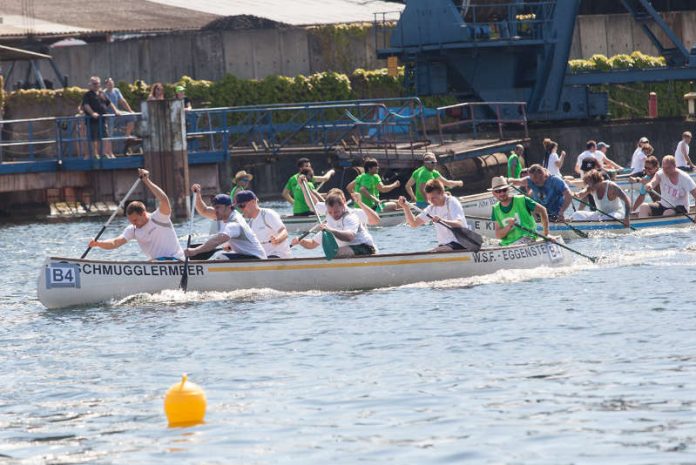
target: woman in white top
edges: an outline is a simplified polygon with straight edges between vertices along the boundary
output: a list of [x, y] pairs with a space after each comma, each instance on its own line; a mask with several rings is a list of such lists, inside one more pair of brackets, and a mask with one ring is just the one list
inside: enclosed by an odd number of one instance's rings
[[675, 155], [676, 163], [678, 168], [684, 171], [689, 171], [689, 172], [694, 170], [694, 165], [690, 159], [689, 154], [690, 150], [689, 145], [692, 139], [692, 135], [689, 131], [685, 131], [682, 135], [682, 140], [678, 144], [676, 148]]
[[637, 147], [632, 156], [631, 162], [630, 173], [631, 176], [639, 175], [643, 173], [644, 169], [644, 165], [645, 159], [651, 154], [647, 154], [644, 149], [644, 146], [649, 144], [649, 140], [645, 137], [640, 137]]
[[551, 141], [548, 145], [550, 151], [549, 155], [548, 164], [547, 168], [550, 174], [562, 178], [561, 169], [565, 160], [566, 152], [561, 150], [560, 158], [557, 152], [558, 148], [558, 142]]
[[411, 227], [418, 227], [432, 221], [435, 227], [438, 246], [430, 250], [430, 252], [446, 252], [465, 249], [465, 244], [461, 244], [454, 235], [450, 228], [469, 228], [460, 202], [457, 198], [445, 194], [444, 184], [438, 179], [431, 179], [425, 184], [424, 189], [429, 205], [416, 217], [408, 206], [404, 197], [400, 197], [398, 202], [404, 212], [406, 221]]
[[583, 176], [583, 180], [586, 185], [585, 189], [577, 194], [580, 199], [592, 194], [597, 211], [582, 210], [574, 212], [570, 219], [573, 221], [612, 221], [607, 215], [619, 220], [622, 220], [626, 228], [630, 228], [630, 200], [623, 190], [612, 181], [604, 180], [602, 174], [597, 170], [591, 170]]

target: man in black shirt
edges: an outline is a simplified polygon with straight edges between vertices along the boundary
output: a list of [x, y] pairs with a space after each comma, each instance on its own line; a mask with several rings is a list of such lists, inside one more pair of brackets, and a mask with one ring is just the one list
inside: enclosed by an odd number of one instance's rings
[[[101, 82], [99, 76], [92, 76], [90, 79], [88, 92], [84, 94], [81, 105], [87, 117], [88, 138], [92, 143], [92, 154], [99, 159], [99, 144], [102, 138], [106, 133], [105, 117], [101, 116], [111, 112], [118, 116], [120, 113], [102, 91], [100, 86]], [[107, 141], [108, 147], [104, 148], [106, 153], [111, 153], [109, 141]]]

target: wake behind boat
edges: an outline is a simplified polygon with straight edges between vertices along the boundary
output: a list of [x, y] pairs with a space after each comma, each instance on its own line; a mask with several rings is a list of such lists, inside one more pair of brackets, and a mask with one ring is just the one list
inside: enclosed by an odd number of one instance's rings
[[[555, 243], [537, 242], [532, 244], [502, 248], [483, 249], [479, 252], [409, 253], [364, 256], [328, 261], [324, 258], [284, 259], [229, 261], [189, 261], [187, 268], [188, 276], [188, 291], [227, 291], [268, 288], [283, 291], [337, 291], [371, 289], [489, 274], [504, 269], [525, 269], [543, 266], [556, 267], [570, 265], [574, 257]], [[107, 261], [49, 257], [40, 271], [38, 285], [38, 300], [49, 309], [100, 303], [140, 293], [154, 293], [169, 289], [178, 289], [184, 267], [183, 262]]]

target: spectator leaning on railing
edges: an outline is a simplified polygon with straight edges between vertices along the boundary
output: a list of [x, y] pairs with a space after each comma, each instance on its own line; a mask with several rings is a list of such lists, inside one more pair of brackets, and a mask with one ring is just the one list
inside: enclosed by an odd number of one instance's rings
[[[102, 138], [106, 133], [105, 119], [102, 115], [112, 113], [119, 116], [120, 112], [111, 102], [101, 90], [101, 83], [100, 78], [96, 76], [92, 76], [88, 85], [89, 89], [84, 95], [82, 101], [82, 108], [86, 115], [87, 120], [88, 138], [92, 143], [92, 154], [95, 158], [99, 158], [99, 145]], [[106, 155], [113, 159], [110, 141], [106, 140], [103, 148]]]
[[[113, 79], [109, 77], [105, 79], [105, 88], [104, 93], [111, 102], [115, 108], [129, 113], [133, 113], [133, 110], [123, 96], [119, 88], [115, 86]], [[125, 121], [125, 137], [130, 138], [134, 127], [135, 115], [123, 116], [122, 122]]]

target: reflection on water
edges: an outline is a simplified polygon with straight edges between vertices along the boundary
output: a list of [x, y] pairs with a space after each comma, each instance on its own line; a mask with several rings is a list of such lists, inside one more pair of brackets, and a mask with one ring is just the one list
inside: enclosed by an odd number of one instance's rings
[[[0, 286], [3, 301], [0, 362], [5, 369], [0, 389], [0, 463], [299, 463], [514, 463], [537, 464], [580, 463], [693, 463], [696, 455], [693, 384], [696, 369], [695, 316], [690, 290], [696, 280], [696, 235], [692, 229], [642, 231], [634, 236], [609, 236], [571, 242], [584, 253], [604, 257], [597, 266], [580, 259], [568, 268], [503, 271], [487, 276], [367, 291], [335, 293], [259, 290], [207, 293], [172, 291], [139, 295], [93, 307], [47, 311], [34, 298], [38, 269], [45, 255], [77, 256], [102, 224], [96, 221], [70, 224], [0, 226], [6, 266]], [[162, 407], [164, 392], [184, 371], [207, 391], [209, 409], [205, 424], [190, 429], [167, 429]], [[401, 227], [378, 229], [373, 234], [383, 252], [424, 249], [433, 243], [433, 230]], [[114, 251], [91, 251], [100, 258], [140, 258], [136, 244]], [[126, 225], [121, 219], [105, 235], [116, 234]], [[195, 224], [203, 236], [209, 225], [199, 218]], [[188, 225], [181, 223], [178, 234], [185, 238]]]

